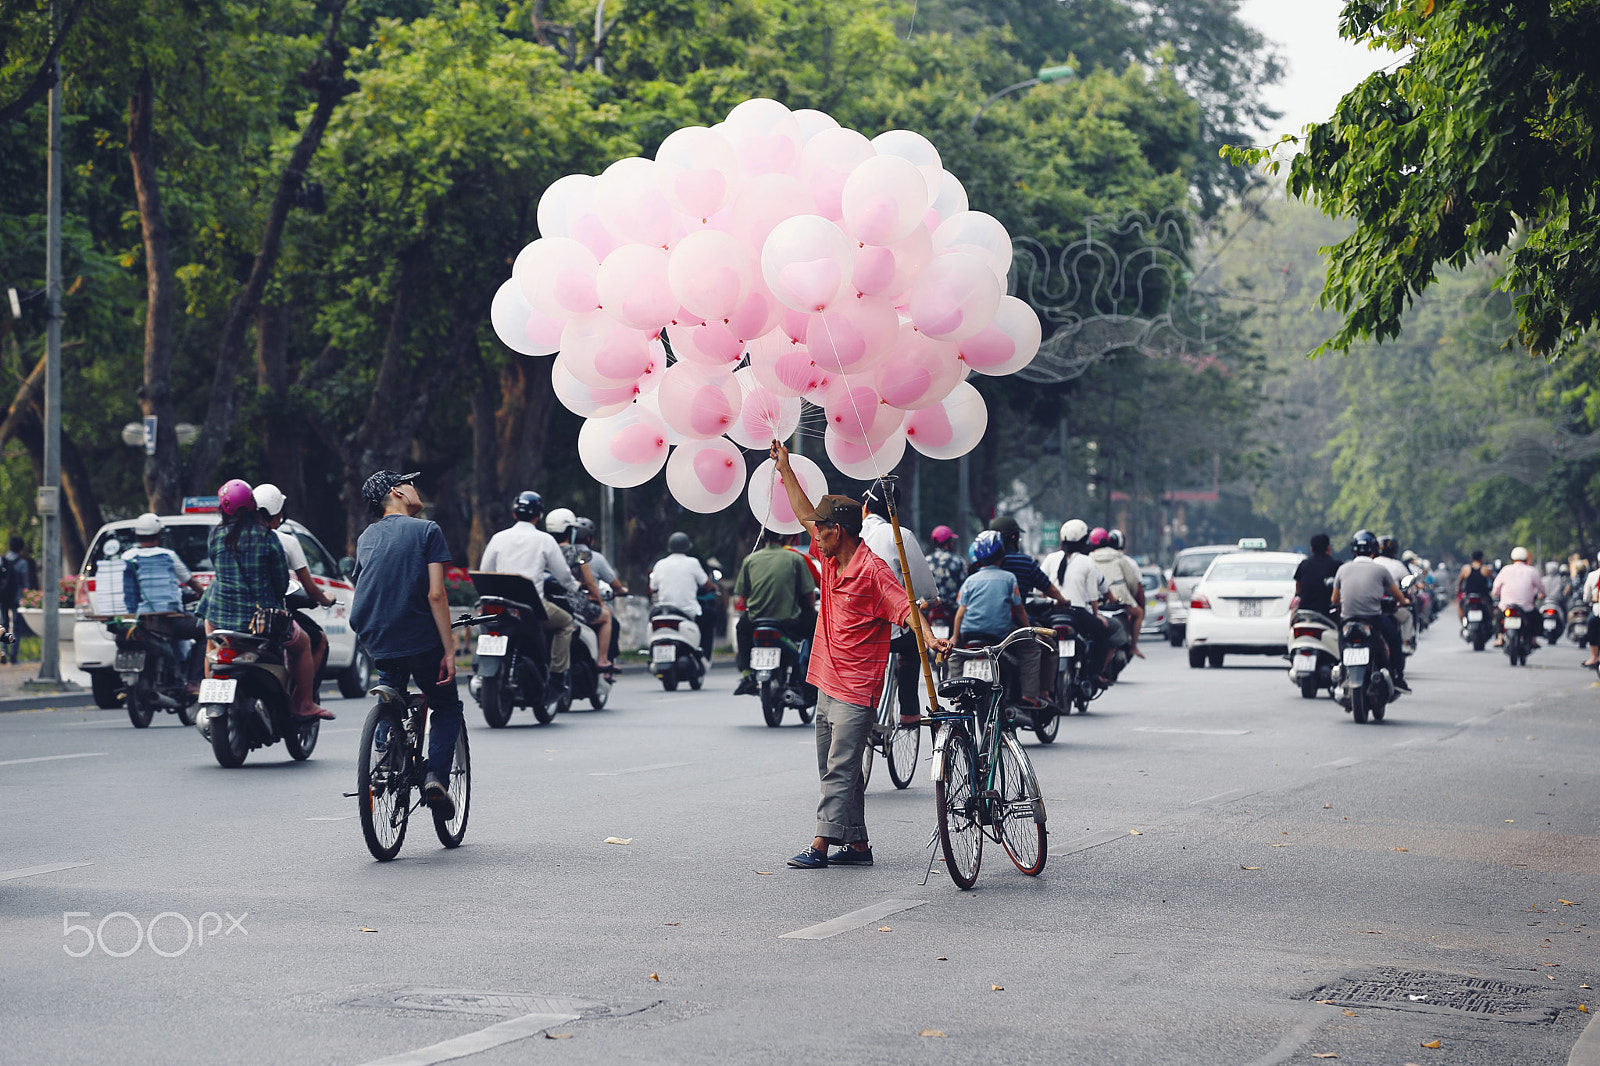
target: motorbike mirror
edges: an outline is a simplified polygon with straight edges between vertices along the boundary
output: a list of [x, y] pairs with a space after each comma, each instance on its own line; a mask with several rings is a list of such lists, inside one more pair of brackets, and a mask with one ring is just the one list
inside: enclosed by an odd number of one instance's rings
[[101, 550], [103, 557], [110, 559], [115, 557], [121, 552], [121, 545], [118, 539], [112, 537], [103, 542]]
[[355, 568], [355, 560], [349, 556], [344, 556], [339, 561], [339, 567], [341, 574], [347, 578], [353, 578], [353, 572]]

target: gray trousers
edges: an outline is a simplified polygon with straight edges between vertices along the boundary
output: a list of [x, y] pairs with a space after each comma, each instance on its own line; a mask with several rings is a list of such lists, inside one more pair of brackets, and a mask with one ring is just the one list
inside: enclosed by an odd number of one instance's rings
[[549, 668], [552, 673], [564, 673], [570, 668], [570, 647], [575, 631], [573, 616], [569, 612], [547, 600], [541, 600], [547, 617], [543, 627], [549, 632]]
[[864, 795], [866, 784], [862, 775], [862, 757], [872, 727], [876, 720], [876, 707], [849, 704], [819, 692], [815, 721], [817, 755], [821, 787], [816, 836], [835, 844], [865, 843], [869, 840], [864, 819]]

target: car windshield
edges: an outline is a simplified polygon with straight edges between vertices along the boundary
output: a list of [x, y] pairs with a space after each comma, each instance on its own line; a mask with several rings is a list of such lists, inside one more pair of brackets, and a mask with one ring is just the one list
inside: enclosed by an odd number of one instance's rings
[[1207, 576], [1207, 582], [1228, 581], [1288, 581], [1293, 579], [1296, 567], [1294, 562], [1263, 560], [1220, 561], [1212, 568]]
[[[207, 542], [212, 526], [207, 524], [189, 523], [169, 525], [163, 528], [159, 542], [160, 546], [174, 550], [191, 572], [210, 572], [215, 568], [207, 549]], [[95, 575], [99, 564], [105, 557], [105, 544], [112, 539], [118, 541], [118, 554], [138, 544], [131, 525], [106, 530], [97, 538], [88, 555], [84, 570], [87, 576]]]
[[1179, 554], [1175, 561], [1173, 577], [1199, 577], [1203, 575], [1210, 563], [1224, 552], [1218, 552], [1205, 553], [1201, 552]]
[[312, 576], [328, 578], [340, 576], [336, 566], [318, 541], [310, 533], [296, 530], [294, 534], [304, 551], [307, 559], [307, 567]]
[[1141, 578], [1143, 587], [1148, 591], [1157, 590], [1161, 585], [1161, 581], [1160, 576], [1149, 572], [1143, 572]]

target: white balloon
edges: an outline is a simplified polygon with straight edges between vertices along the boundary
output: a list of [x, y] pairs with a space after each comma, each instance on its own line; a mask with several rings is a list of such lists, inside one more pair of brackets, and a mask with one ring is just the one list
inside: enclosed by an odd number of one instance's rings
[[727, 432], [727, 436], [742, 446], [754, 450], [766, 450], [773, 439], [785, 440], [792, 436], [799, 424], [802, 411], [802, 402], [799, 398], [780, 396], [763, 386], [751, 368], [747, 367], [735, 372], [734, 379], [741, 389], [742, 397], [737, 419]]
[[903, 425], [910, 444], [924, 455], [936, 459], [955, 459], [971, 451], [982, 439], [987, 426], [987, 409], [982, 397], [969, 382], [963, 381], [940, 403], [925, 409], [911, 412]]
[[684, 508], [701, 513], [712, 513], [722, 510], [740, 496], [745, 487], [746, 465], [742, 451], [726, 438], [718, 437], [708, 440], [687, 442], [675, 448], [666, 465], [666, 481], [671, 494]]
[[569, 174], [549, 184], [539, 201], [536, 216], [540, 236], [548, 237], [573, 237], [572, 224], [578, 217], [594, 212], [594, 196], [597, 178], [586, 174]]
[[943, 185], [943, 168], [937, 148], [923, 136], [908, 130], [890, 130], [873, 139], [872, 143], [877, 155], [897, 156], [914, 164], [923, 175], [926, 188], [926, 206], [931, 206], [935, 201]]
[[634, 387], [630, 385], [597, 388], [582, 382], [572, 375], [564, 359], [558, 354], [552, 364], [552, 390], [564, 407], [583, 418], [604, 417], [622, 411], [634, 400]]
[[941, 222], [969, 209], [968, 196], [961, 182], [946, 169], [943, 174], [940, 190], [930, 209]]
[[[514, 277], [505, 281], [497, 291], [491, 306], [491, 322], [498, 338], [509, 348], [523, 355], [536, 356], [549, 356], [558, 350], [560, 343], [536, 344], [528, 333], [529, 320], [535, 313], [524, 297], [520, 285]], [[540, 323], [553, 321], [542, 315]]]
[[903, 429], [897, 429], [876, 449], [842, 439], [831, 427], [825, 433], [825, 450], [831, 462], [844, 475], [856, 480], [869, 481], [892, 472], [903, 458], [907, 444], [907, 438]]
[[1010, 237], [1003, 224], [988, 214], [977, 211], [965, 211], [945, 219], [933, 234], [933, 252], [937, 254], [953, 251], [963, 251], [977, 256], [985, 261], [1002, 281], [1007, 277], [1012, 265], [1013, 250]]
[[[794, 534], [802, 531], [804, 526], [795, 515], [773, 460], [769, 458], [757, 467], [750, 479], [747, 499], [753, 515], [766, 528], [780, 534]], [[791, 454], [790, 459], [791, 468], [806, 496], [814, 506], [829, 491], [826, 478], [819, 465], [804, 456]]]
[[637, 404], [631, 404], [622, 411], [605, 418], [590, 417], [580, 430], [577, 443], [580, 460], [588, 473], [603, 484], [619, 488], [635, 487], [649, 480], [662, 469], [668, 457], [668, 430], [661, 420]]

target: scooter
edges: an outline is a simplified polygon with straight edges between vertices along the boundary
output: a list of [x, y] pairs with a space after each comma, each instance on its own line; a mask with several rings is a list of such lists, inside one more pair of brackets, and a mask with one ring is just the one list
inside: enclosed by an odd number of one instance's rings
[[1119, 678], [1121, 673], [1131, 660], [1132, 641], [1130, 636], [1131, 618], [1124, 603], [1119, 601], [1100, 605], [1100, 616], [1105, 620], [1110, 630], [1110, 640], [1113, 651], [1111, 659], [1106, 670], [1106, 675], [1114, 684]]
[[[592, 626], [575, 620], [575, 630], [571, 641], [566, 685], [563, 692], [556, 695], [556, 710], [560, 713], [568, 712], [574, 699], [587, 699], [594, 711], [602, 710], [606, 706], [612, 686], [611, 679], [601, 672], [598, 666], [599, 650], [597, 632]], [[576, 615], [572, 610], [572, 598], [582, 592], [570, 595], [555, 582], [551, 581], [546, 584], [545, 597], [548, 601]]]
[[1344, 621], [1341, 627], [1341, 665], [1334, 675], [1335, 683], [1340, 686], [1337, 697], [1358, 724], [1364, 724], [1370, 715], [1375, 722], [1382, 722], [1388, 704], [1395, 699], [1397, 693], [1388, 667], [1387, 644], [1375, 625], [1360, 619]]
[[1335, 686], [1333, 675], [1334, 667], [1341, 661], [1337, 624], [1326, 615], [1307, 609], [1297, 609], [1292, 618], [1291, 627], [1292, 640], [1289, 649], [1289, 680], [1298, 686], [1303, 698], [1314, 699], [1324, 687], [1332, 693]]
[[[959, 664], [963, 677], [976, 678], [991, 684], [998, 683], [1003, 690], [1002, 712], [1009, 729], [1020, 725], [1032, 729], [1042, 745], [1053, 743], [1058, 733], [1060, 717], [1071, 713], [1071, 705], [1062, 694], [1074, 690], [1063, 687], [1059, 638], [1057, 686], [1054, 700], [1045, 702], [1038, 708], [1029, 708], [1020, 701], [1021, 681], [1016, 665], [1008, 655], [1002, 655], [997, 658], [982, 654], [985, 649], [1003, 643], [1017, 631], [994, 638], [994, 645], [981, 640], [963, 639], [959, 655], [951, 662]], [[1082, 699], [1083, 709], [1094, 696], [1085, 694]], [[1000, 675], [997, 679], [992, 673], [996, 661], [999, 665]], [[1043, 637], [1036, 637], [1041, 646], [1041, 654], [1045, 654]], [[1070, 661], [1081, 661], [1082, 655], [1074, 655]]]
[[694, 691], [702, 687], [706, 668], [700, 654], [701, 631], [696, 620], [680, 608], [666, 605], [656, 605], [650, 611], [651, 631], [649, 649], [652, 674], [660, 680], [665, 691], [675, 691], [680, 683], [686, 681]]
[[1487, 597], [1480, 593], [1467, 593], [1463, 603], [1464, 611], [1461, 627], [1462, 638], [1472, 644], [1474, 651], [1482, 651], [1493, 634], [1493, 624], [1491, 618], [1492, 606]]
[[805, 668], [809, 655], [809, 640], [797, 643], [783, 632], [779, 621], [771, 619], [758, 619], [753, 622], [750, 655], [750, 667], [757, 681], [763, 717], [769, 727], [780, 727], [787, 707], [795, 709], [802, 724], [809, 724], [813, 719], [817, 700], [816, 689], [805, 681]]
[[1558, 643], [1565, 630], [1566, 614], [1559, 599], [1547, 596], [1539, 605], [1541, 634], [1548, 645], [1553, 646]]
[[1503, 646], [1512, 666], [1526, 665], [1529, 653], [1537, 648], [1531, 623], [1532, 616], [1517, 605], [1511, 604], [1501, 608], [1504, 642]]
[[176, 715], [186, 727], [195, 724], [195, 707], [199, 695], [189, 692], [186, 657], [179, 654], [180, 637], [174, 630], [182, 619], [192, 626], [192, 615], [174, 613], [150, 613], [108, 622], [106, 628], [113, 637], [117, 648], [114, 665], [122, 684], [123, 701], [130, 720], [136, 728], [148, 728], [157, 709]]
[[1582, 646], [1588, 643], [1587, 629], [1591, 614], [1591, 609], [1588, 604], [1580, 601], [1572, 604], [1567, 610], [1566, 628], [1574, 644]]
[[505, 727], [517, 707], [530, 707], [539, 724], [548, 724], [556, 714], [560, 694], [549, 692], [548, 643], [543, 624], [547, 616], [534, 582], [519, 574], [472, 571], [468, 574], [480, 596], [473, 613], [482, 619], [474, 651], [474, 673], [467, 689], [479, 705], [487, 724], [493, 728]]
[[[211, 675], [202, 681], [195, 724], [202, 737], [210, 743], [217, 762], [226, 769], [242, 766], [250, 751], [282, 740], [294, 761], [309, 759], [320, 735], [320, 718], [297, 718], [292, 712], [291, 683], [284, 645], [242, 631], [216, 630], [208, 635], [206, 657]], [[314, 606], [309, 597], [299, 594], [285, 597], [290, 611]]]

